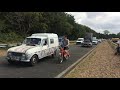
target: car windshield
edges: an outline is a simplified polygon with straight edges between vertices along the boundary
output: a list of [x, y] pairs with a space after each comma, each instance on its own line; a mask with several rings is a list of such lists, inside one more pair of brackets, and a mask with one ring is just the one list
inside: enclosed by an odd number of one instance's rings
[[83, 39], [78, 39], [78, 41], [83, 41]]
[[35, 46], [36, 45], [40, 45], [41, 41], [41, 39], [37, 38], [26, 38], [23, 43], [23, 44]]

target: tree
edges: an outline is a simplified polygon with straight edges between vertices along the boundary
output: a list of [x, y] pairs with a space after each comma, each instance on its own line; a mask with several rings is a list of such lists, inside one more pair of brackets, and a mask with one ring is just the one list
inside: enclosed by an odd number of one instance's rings
[[117, 32], [117, 37], [119, 37], [120, 39], [120, 31], [118, 34]]
[[[19, 36], [24, 37], [28, 36], [34, 33], [41, 33], [46, 32], [51, 33], [55, 33], [59, 35], [57, 36], [61, 36], [65, 34], [70, 38], [70, 39], [75, 40], [80, 37], [84, 37], [86, 32], [94, 33], [93, 34], [94, 36], [98, 38], [105, 38], [109, 33], [109, 31], [107, 30], [105, 30], [105, 34], [98, 33], [94, 30], [87, 26], [79, 24], [75, 22], [74, 16], [68, 14], [63, 12], [0, 12], [0, 31], [1, 35], [7, 36], [8, 33], [9, 37]], [[109, 35], [110, 37], [114, 35]], [[0, 38], [4, 38], [2, 37], [0, 36]], [[118, 33], [117, 37], [119, 35]], [[116, 36], [115, 34], [114, 37]], [[5, 34], [7, 35], [4, 35]]]
[[104, 34], [107, 35], [110, 33], [108, 30], [104, 30]]

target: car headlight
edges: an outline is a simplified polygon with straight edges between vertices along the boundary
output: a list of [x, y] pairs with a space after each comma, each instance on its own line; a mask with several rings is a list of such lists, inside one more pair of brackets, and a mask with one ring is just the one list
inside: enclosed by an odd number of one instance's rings
[[9, 52], [8, 51], [7, 56], [11, 56], [12, 54], [13, 53]]
[[22, 58], [21, 59], [25, 60], [26, 59], [26, 55], [24, 54], [22, 54]]

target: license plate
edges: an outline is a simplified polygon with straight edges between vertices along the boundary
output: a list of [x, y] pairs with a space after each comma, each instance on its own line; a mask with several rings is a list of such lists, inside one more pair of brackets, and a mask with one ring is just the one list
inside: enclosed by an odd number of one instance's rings
[[19, 61], [19, 57], [12, 57], [12, 60], [15, 61]]

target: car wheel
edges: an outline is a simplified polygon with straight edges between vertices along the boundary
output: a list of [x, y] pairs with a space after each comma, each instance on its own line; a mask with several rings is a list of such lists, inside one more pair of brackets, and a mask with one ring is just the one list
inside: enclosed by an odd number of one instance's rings
[[56, 51], [54, 51], [53, 55], [52, 53], [52, 58], [55, 58], [56, 56]]
[[38, 58], [37, 55], [36, 55], [32, 56], [32, 58], [30, 60], [30, 66], [36, 66], [34, 65], [38, 62]]

